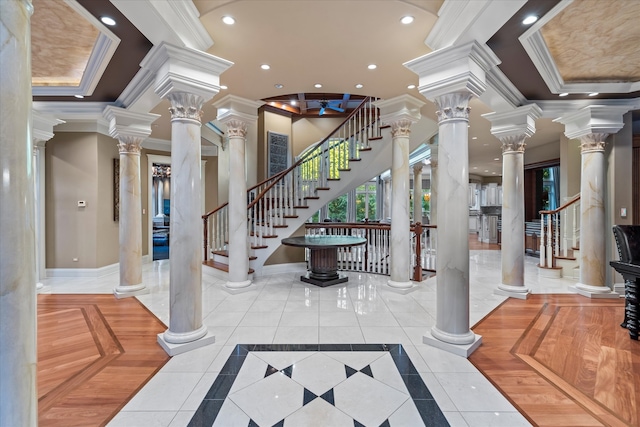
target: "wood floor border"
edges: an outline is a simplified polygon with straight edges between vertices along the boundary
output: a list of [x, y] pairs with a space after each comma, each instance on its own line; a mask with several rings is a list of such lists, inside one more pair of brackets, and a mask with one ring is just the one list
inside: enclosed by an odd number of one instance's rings
[[105, 426], [162, 367], [170, 359], [157, 343], [157, 334], [166, 330], [166, 326], [135, 298], [117, 300], [111, 295], [38, 295], [38, 354], [39, 426]]
[[[593, 300], [575, 295], [533, 295], [527, 300], [508, 299], [480, 321], [473, 328], [474, 332], [483, 336], [483, 345], [468, 358], [487, 378], [534, 426], [637, 426], [640, 416], [640, 353], [640, 343], [630, 340], [626, 331], [619, 326], [624, 306], [624, 300]], [[570, 354], [554, 353], [567, 348], [568, 343], [578, 344]], [[571, 316], [572, 312], [565, 312], [560, 319], [561, 309], [576, 309], [585, 316]], [[562, 372], [569, 373], [571, 382], [562, 377]], [[557, 373], [551, 366], [561, 367]], [[613, 401], [617, 408], [608, 407]], [[601, 355], [593, 362], [594, 355]], [[553, 362], [548, 367], [545, 361]], [[594, 395], [586, 394], [581, 388]]]

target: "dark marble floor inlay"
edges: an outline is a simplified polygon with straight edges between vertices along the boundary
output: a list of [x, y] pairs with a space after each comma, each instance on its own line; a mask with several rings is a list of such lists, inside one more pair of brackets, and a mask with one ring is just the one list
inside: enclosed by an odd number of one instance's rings
[[[228, 359], [188, 425], [190, 427], [213, 426], [248, 355], [252, 352], [388, 352], [425, 426], [449, 426], [448, 422], [408, 356], [400, 344], [284, 344], [272, 345], [263, 344], [259, 345], [237, 345]], [[305, 386], [298, 389], [303, 401], [301, 406], [305, 407], [319, 397], [337, 410], [333, 387], [319, 396]], [[358, 370], [344, 363], [344, 368], [347, 380], [359, 372], [375, 380], [375, 370], [370, 363]], [[279, 372], [292, 380], [295, 363], [281, 370], [268, 363], [264, 374], [256, 373], [265, 378]], [[393, 427], [393, 420], [379, 418], [376, 425]], [[248, 427], [256, 426], [263, 427], [255, 419], [260, 419], [257, 414], [248, 421]], [[354, 427], [370, 427], [351, 417]], [[272, 426], [283, 426], [288, 415]], [[297, 382], [292, 384], [296, 387], [300, 387]], [[236, 389], [232, 395], [236, 396]], [[377, 404], [372, 402], [372, 407]]]

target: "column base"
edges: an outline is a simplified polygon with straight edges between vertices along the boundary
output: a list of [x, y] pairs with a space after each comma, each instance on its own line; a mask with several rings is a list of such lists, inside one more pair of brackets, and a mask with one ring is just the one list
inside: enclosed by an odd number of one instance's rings
[[472, 342], [465, 344], [454, 344], [440, 340], [433, 335], [433, 330], [435, 326], [432, 330], [427, 332], [423, 337], [423, 343], [440, 349], [459, 356], [467, 358], [470, 355], [482, 344], [482, 336], [470, 332], [473, 340]]
[[[408, 294], [417, 290], [418, 290], [419, 287], [417, 283], [411, 282], [409, 287], [399, 287], [392, 285], [391, 281], [390, 279], [387, 283], [388, 287], [384, 288], [387, 290], [396, 293], [404, 295]], [[394, 282], [392, 283], [396, 284], [399, 282]], [[404, 284], [404, 282], [401, 283]]]
[[157, 342], [169, 356], [174, 356], [180, 354], [215, 343], [215, 335], [211, 332], [207, 331], [205, 326], [205, 333], [206, 332], [204, 336], [193, 341], [182, 343], [175, 343], [167, 342], [164, 336], [167, 332], [158, 334]]
[[404, 282], [400, 282], [391, 280], [388, 280], [387, 283], [390, 287], [400, 289], [408, 289], [412, 287], [413, 286], [413, 282], [409, 281]]
[[530, 289], [523, 286], [515, 286], [511, 285], [499, 284], [497, 289], [494, 290], [494, 294], [513, 298], [522, 299], [526, 300], [530, 294]]
[[117, 286], [113, 291], [114, 296], [118, 299], [121, 299], [141, 295], [149, 294], [150, 290], [143, 283], [138, 285], [131, 285]]
[[252, 280], [244, 280], [246, 281], [235, 282], [231, 281], [227, 281], [225, 285], [225, 287], [232, 289], [246, 288], [252, 284]]
[[612, 291], [609, 287], [605, 286], [595, 286], [578, 283], [573, 286], [569, 286], [569, 289], [583, 296], [591, 298], [600, 298], [607, 299], [620, 298], [620, 294]]
[[44, 284], [40, 282], [37, 282], [36, 285], [36, 290], [40, 290], [44, 288]]

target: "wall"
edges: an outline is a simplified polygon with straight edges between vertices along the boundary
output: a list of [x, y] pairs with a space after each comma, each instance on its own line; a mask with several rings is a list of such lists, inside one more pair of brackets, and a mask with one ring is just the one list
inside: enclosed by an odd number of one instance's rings
[[97, 212], [97, 236], [96, 259], [98, 267], [114, 264], [119, 262], [119, 222], [114, 221], [114, 204], [113, 206], [115, 185], [114, 180], [114, 159], [119, 159], [119, 152], [116, 140], [108, 136], [100, 134], [96, 134], [97, 140], [97, 150], [98, 154], [97, 161], [97, 171], [98, 175], [97, 182], [97, 193], [102, 196], [97, 198], [98, 207]]
[[332, 132], [344, 121], [344, 117], [321, 117], [316, 118], [303, 118], [294, 122], [292, 126], [292, 144], [293, 156], [297, 156], [308, 147], [317, 143], [328, 136], [330, 132]]
[[557, 141], [555, 141], [550, 143], [540, 146], [533, 148], [526, 148], [524, 155], [524, 165], [529, 165], [531, 164], [560, 158], [560, 143]]
[[274, 132], [289, 135], [290, 150], [291, 152], [292, 132], [292, 122], [290, 117], [285, 116], [261, 109], [258, 117], [258, 131], [257, 154], [256, 158], [257, 162], [256, 166], [257, 180], [259, 182], [267, 178], [267, 163], [268, 159], [267, 142], [267, 132], [271, 131]]
[[[632, 225], [632, 203], [633, 193], [631, 183], [633, 146], [632, 123], [632, 112], [624, 115], [624, 127], [617, 133], [608, 138], [605, 148], [606, 169], [605, 192], [605, 207], [606, 229], [604, 230], [606, 238], [606, 258], [607, 262], [606, 279], [607, 284], [618, 283], [624, 283], [623, 278], [608, 265], [609, 260], [618, 259], [617, 249], [611, 226], [617, 224]], [[623, 218], [619, 215], [622, 207], [627, 207], [627, 217]]]
[[[46, 223], [46, 258], [47, 268], [95, 268], [103, 266], [98, 264], [97, 255], [97, 241], [98, 211], [103, 205], [98, 199], [112, 200], [112, 193], [100, 194], [98, 190], [98, 139], [95, 133], [61, 133], [56, 134], [46, 145], [46, 193], [45, 197]], [[86, 200], [86, 207], [81, 208], [76, 205], [79, 200]]]
[[[304, 248], [280, 245], [265, 262], [265, 265], [272, 265], [303, 262], [305, 261], [305, 252]], [[305, 236], [305, 226], [303, 223], [296, 231], [291, 234], [291, 237], [298, 236]]]
[[581, 155], [580, 140], [576, 139], [570, 140], [563, 134], [560, 141], [560, 199], [562, 204], [567, 197], [573, 197], [580, 192], [581, 168]]

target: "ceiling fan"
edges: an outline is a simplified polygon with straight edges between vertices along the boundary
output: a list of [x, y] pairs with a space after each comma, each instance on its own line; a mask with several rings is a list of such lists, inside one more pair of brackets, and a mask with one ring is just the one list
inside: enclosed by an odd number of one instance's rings
[[345, 111], [344, 109], [339, 107], [339, 106], [342, 102], [343, 101], [333, 100], [330, 101], [324, 100], [320, 101], [319, 102], [321, 107], [319, 113], [319, 115], [323, 115], [325, 112], [326, 108], [342, 113], [346, 112]]

